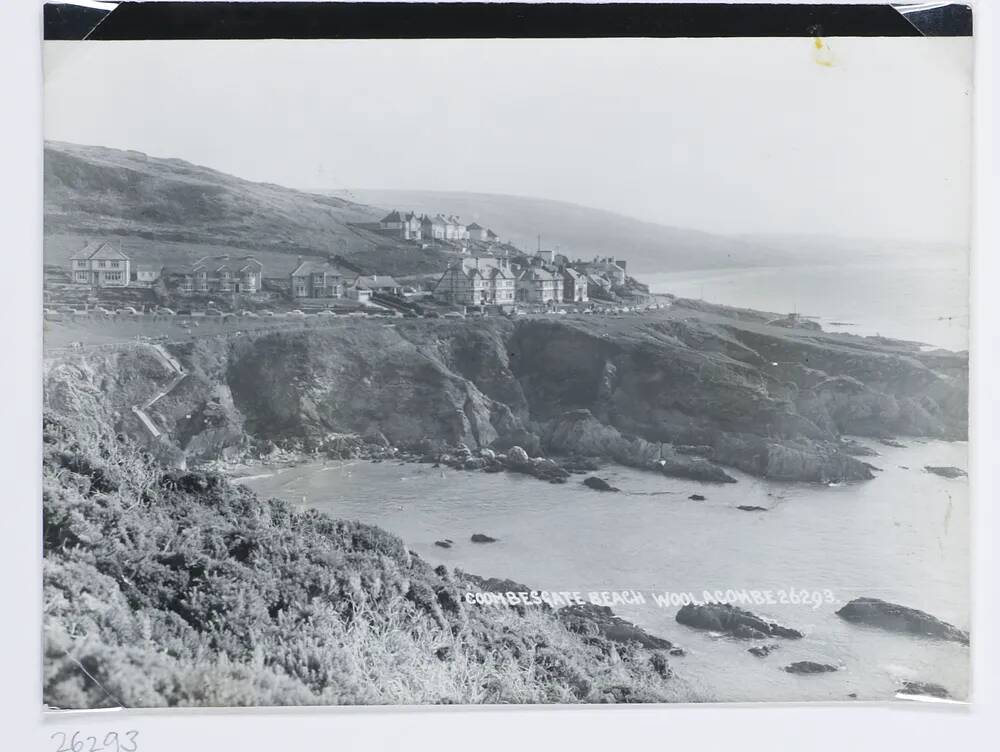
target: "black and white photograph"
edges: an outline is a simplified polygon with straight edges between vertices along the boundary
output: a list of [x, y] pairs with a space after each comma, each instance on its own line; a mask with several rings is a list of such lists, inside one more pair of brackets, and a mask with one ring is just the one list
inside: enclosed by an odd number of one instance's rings
[[973, 197], [972, 36], [824, 36], [821, 29], [794, 37], [45, 40], [42, 427], [42, 706], [47, 710], [325, 706], [968, 702], [972, 635], [969, 462], [970, 253]]

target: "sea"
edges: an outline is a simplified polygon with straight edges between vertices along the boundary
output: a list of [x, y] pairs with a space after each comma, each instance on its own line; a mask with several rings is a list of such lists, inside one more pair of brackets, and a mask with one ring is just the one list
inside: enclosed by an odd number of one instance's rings
[[[969, 490], [967, 477], [949, 479], [924, 471], [925, 466], [969, 467], [966, 443], [903, 439], [904, 448], [863, 440], [880, 454], [870, 460], [880, 469], [875, 480], [831, 486], [767, 481], [730, 470], [737, 484], [711, 485], [610, 464], [595, 473], [621, 490], [606, 494], [584, 487], [577, 476], [560, 486], [525, 476], [457, 471], [420, 464], [331, 461], [288, 467], [262, 467], [243, 483], [263, 494], [384, 528], [398, 535], [425, 560], [485, 576], [512, 579], [539, 591], [631, 594], [613, 606], [617, 614], [684, 647], [686, 656], [671, 658], [676, 680], [692, 700], [725, 702], [880, 701], [894, 698], [903, 681], [934, 682], [961, 700], [968, 695], [969, 648], [847, 623], [834, 612], [853, 598], [869, 595], [925, 611], [967, 630], [969, 626]], [[968, 273], [962, 257], [807, 267], [774, 267], [642, 275], [654, 291], [742, 307], [814, 317], [826, 330], [899, 338], [953, 350], [968, 349]], [[704, 599], [706, 594], [741, 597], [771, 593], [762, 604], [736, 601], [745, 608], [805, 633], [802, 640], [769, 640], [780, 647], [764, 659], [746, 652], [755, 643], [685, 627], [674, 620], [682, 598]], [[781, 669], [802, 659], [837, 666], [836, 672], [800, 676]], [[497, 538], [495, 543], [471, 543], [474, 532]], [[448, 550], [434, 545], [445, 538], [455, 542]], [[761, 506], [765, 511], [741, 511], [740, 506]]]
[[[880, 469], [875, 480], [833, 486], [765, 481], [733, 471], [737, 484], [706, 484], [610, 464], [595, 473], [620, 489], [617, 494], [590, 490], [577, 475], [561, 486], [509, 473], [485, 474], [400, 462], [330, 461], [287, 467], [262, 467], [240, 482], [264, 495], [282, 497], [297, 507], [318, 509], [337, 517], [373, 524], [399, 535], [409, 548], [427, 561], [485, 576], [512, 579], [537, 590], [588, 593], [628, 593], [630, 602], [613, 606], [617, 614], [684, 647], [687, 655], [670, 659], [685, 696], [700, 702], [879, 701], [893, 699], [903, 680], [939, 683], [958, 699], [968, 696], [969, 649], [961, 645], [849, 624], [834, 612], [854, 597], [871, 596], [918, 608], [967, 630], [969, 623], [969, 496], [967, 478], [949, 479], [924, 471], [924, 465], [968, 467], [966, 443], [905, 439], [901, 448], [868, 442], [880, 455], [870, 459]], [[751, 591], [770, 592], [772, 603], [742, 605], [758, 614], [804, 632], [803, 640], [767, 640], [780, 646], [764, 659], [746, 652], [753, 643], [686, 627], [674, 620], [683, 593], [697, 599], [707, 591], [739, 599]], [[789, 674], [781, 668], [801, 659], [836, 665], [836, 672], [808, 675]], [[498, 539], [492, 543], [471, 543], [476, 532]], [[445, 538], [455, 542], [449, 550], [434, 545]], [[741, 511], [739, 505], [762, 507], [765, 511]]]
[[956, 253], [929, 257], [925, 255], [891, 261], [877, 260], [813, 266], [790, 266], [667, 272], [639, 275], [653, 293], [669, 293], [680, 297], [706, 300], [714, 303], [781, 313], [796, 313], [814, 318], [827, 331], [852, 333], [864, 336], [876, 335], [919, 342], [930, 347], [959, 351], [969, 349], [969, 273], [966, 254]]

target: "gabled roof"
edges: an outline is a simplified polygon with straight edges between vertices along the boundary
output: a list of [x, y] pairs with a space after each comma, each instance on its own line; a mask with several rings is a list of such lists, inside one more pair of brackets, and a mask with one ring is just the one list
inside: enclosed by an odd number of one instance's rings
[[485, 229], [477, 223], [474, 222], [466, 227], [469, 230], [480, 230]]
[[118, 248], [112, 245], [111, 241], [103, 241], [95, 247], [86, 246], [75, 254], [73, 255], [71, 260], [88, 260], [97, 259], [101, 260], [116, 259], [130, 260], [129, 256], [125, 254]]
[[253, 257], [248, 256], [242, 258], [241, 261], [244, 261], [243, 265], [239, 267], [239, 271], [243, 271], [247, 270], [250, 266], [255, 266], [261, 271], [264, 265], [259, 261]]
[[381, 220], [381, 222], [401, 222], [402, 220], [399, 211], [394, 210]]
[[303, 277], [315, 274], [327, 274], [344, 277], [344, 272], [340, 269], [327, 261], [304, 260], [295, 267], [289, 275], [293, 277]]
[[553, 273], [543, 268], [535, 267], [528, 267], [518, 278], [519, 280], [528, 281], [553, 281], [557, 278]]

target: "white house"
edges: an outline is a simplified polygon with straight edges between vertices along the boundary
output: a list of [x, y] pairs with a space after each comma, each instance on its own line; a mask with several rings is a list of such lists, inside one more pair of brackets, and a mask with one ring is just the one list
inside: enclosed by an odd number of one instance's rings
[[121, 241], [116, 247], [106, 241], [93, 246], [88, 243], [78, 252], [72, 256], [70, 263], [71, 281], [76, 284], [83, 284], [100, 287], [127, 287], [131, 277], [131, 258], [123, 252]]

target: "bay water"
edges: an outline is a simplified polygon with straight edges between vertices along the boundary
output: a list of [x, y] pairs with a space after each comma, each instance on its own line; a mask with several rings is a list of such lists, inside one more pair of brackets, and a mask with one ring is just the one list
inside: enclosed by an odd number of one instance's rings
[[[967, 478], [949, 479], [924, 471], [924, 465], [967, 467], [967, 444], [907, 439], [905, 449], [870, 443], [880, 454], [870, 460], [880, 469], [875, 480], [834, 486], [771, 482], [730, 471], [739, 481], [728, 485], [703, 484], [610, 464], [595, 473], [622, 490], [604, 494], [583, 486], [579, 475], [560, 486], [509, 473], [488, 474], [393, 462], [328, 461], [281, 468], [264, 467], [240, 482], [262, 494], [378, 526], [398, 535], [425, 560], [489, 577], [509, 578], [538, 590], [582, 592], [639, 591], [647, 602], [615, 606], [616, 613], [682, 646], [688, 655], [671, 659], [677, 678], [697, 701], [819, 701], [882, 700], [892, 698], [904, 680], [943, 684], [957, 699], [967, 696], [969, 648], [847, 623], [834, 612], [855, 597], [872, 596], [924, 610], [966, 630], [969, 625], [969, 499]], [[652, 593], [701, 594], [705, 591], [752, 590], [822, 594], [818, 602], [745, 605], [749, 610], [806, 633], [802, 640], [767, 640], [781, 646], [765, 659], [747, 653], [750, 642], [685, 627], [675, 621], [678, 605], [658, 606]], [[800, 659], [836, 665], [839, 671], [814, 675], [792, 675], [781, 668]], [[494, 544], [471, 543], [474, 532], [498, 538]], [[449, 550], [434, 545], [447, 537], [455, 542]], [[767, 511], [741, 511], [739, 505], [764, 507]]]

